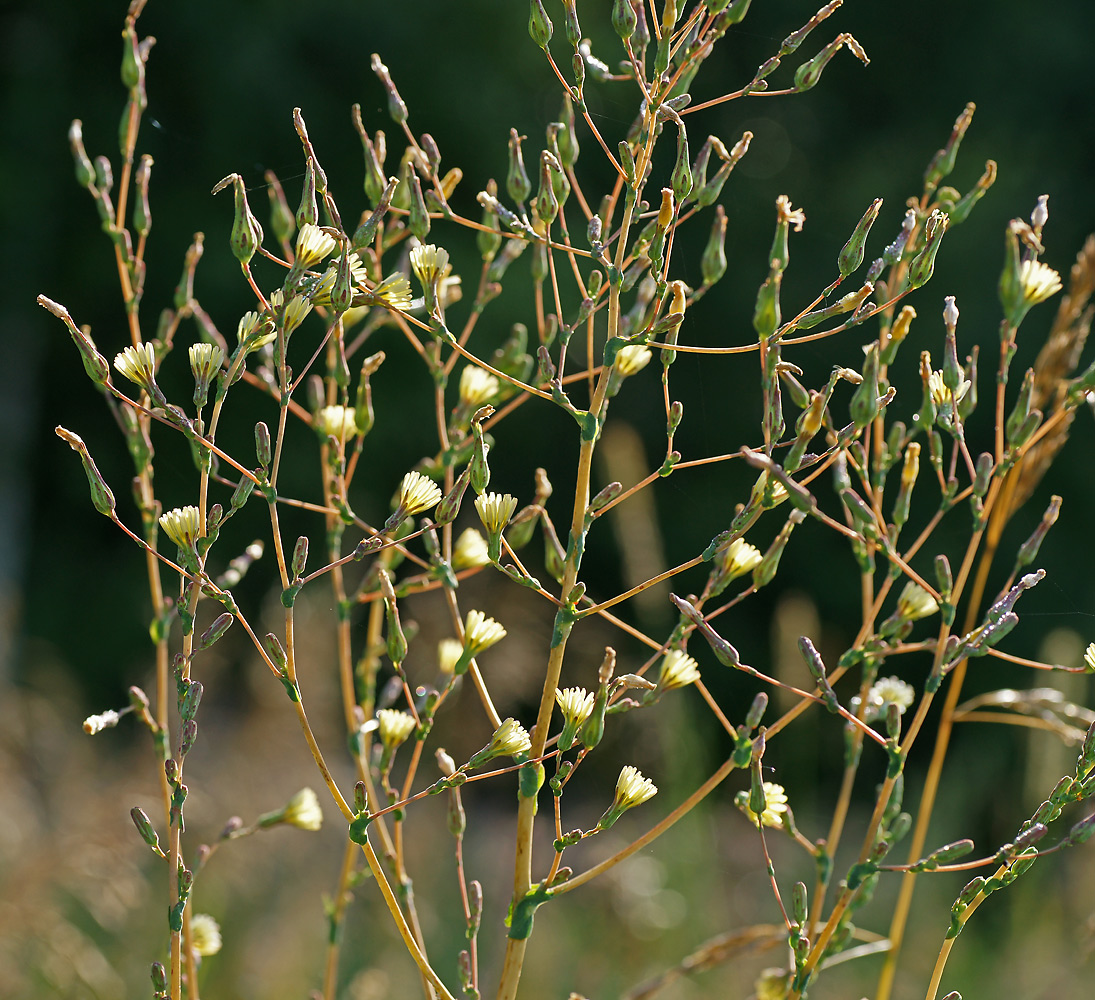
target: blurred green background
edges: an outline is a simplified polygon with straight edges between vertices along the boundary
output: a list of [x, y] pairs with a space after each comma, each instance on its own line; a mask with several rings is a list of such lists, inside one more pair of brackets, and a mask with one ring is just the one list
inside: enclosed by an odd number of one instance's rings
[[[146, 742], [125, 727], [90, 744], [78, 729], [84, 715], [117, 703], [148, 674], [147, 607], [140, 557], [90, 506], [77, 462], [51, 431], [58, 422], [82, 434], [128, 513], [129, 458], [59, 323], [33, 304], [40, 291], [64, 303], [109, 356], [126, 342], [113, 258], [88, 195], [74, 185], [65, 132], [80, 117], [89, 153], [117, 156], [121, 3], [44, 0], [0, 12], [5, 138], [0, 150], [8, 292], [0, 308], [6, 367], [0, 485], [0, 806], [0, 994], [14, 996], [145, 996], [143, 963], [162, 946], [158, 870], [140, 854], [125, 812], [155, 793]], [[942, 352], [942, 297], [957, 296], [960, 352], [982, 344], [981, 398], [990, 394], [999, 310], [995, 292], [1007, 219], [1028, 216], [1039, 194], [1050, 194], [1045, 260], [1064, 274], [1095, 222], [1090, 4], [931, 0], [913, 5], [846, 4], [805, 43], [809, 55], [839, 31], [852, 31], [873, 59], [868, 69], [841, 52], [808, 95], [734, 102], [687, 117], [693, 152], [709, 132], [732, 144], [746, 128], [757, 136], [722, 195], [729, 221], [727, 278], [688, 315], [681, 339], [705, 345], [749, 342], [753, 297], [765, 274], [776, 196], [786, 194], [807, 213], [783, 286], [785, 310], [803, 305], [834, 276], [836, 253], [872, 198], [886, 199], [868, 254], [890, 241], [929, 161], [967, 100], [979, 106], [950, 182], [968, 191], [991, 156], [1000, 178], [969, 220], [946, 236], [932, 282], [912, 300], [920, 316], [899, 360], [906, 420], [916, 408], [915, 351]], [[208, 194], [220, 177], [239, 171], [265, 220], [264, 170], [278, 173], [295, 208], [303, 169], [290, 111], [299, 105], [345, 219], [362, 210], [361, 151], [348, 111], [358, 101], [368, 130], [384, 129], [402, 151], [368, 56], [380, 52], [410, 109], [412, 129], [434, 135], [446, 166], [465, 171], [452, 203], [476, 218], [475, 193], [505, 173], [508, 128], [527, 134], [530, 163], [559, 107], [559, 86], [526, 34], [526, 5], [518, 2], [279, 2], [149, 3], [138, 28], [157, 37], [148, 68], [149, 105], [138, 149], [155, 157], [144, 323], [150, 333], [177, 280], [193, 232], [207, 235], [195, 293], [224, 332], [251, 303], [227, 246], [231, 201]], [[526, 990], [528, 997], [613, 996], [680, 959], [708, 937], [755, 920], [776, 921], [756, 845], [730, 808], [729, 790], [656, 854], [540, 918]], [[204, 902], [226, 925], [248, 926], [243, 942], [209, 963], [209, 996], [301, 995], [317, 982], [323, 925], [318, 893], [333, 886], [342, 831], [336, 822], [315, 838], [287, 829], [236, 855]], [[1087, 997], [1092, 863], [1075, 852], [980, 914], [955, 951], [953, 984], [968, 996]], [[194, 807], [212, 837], [227, 814], [273, 808], [312, 777], [278, 694], [265, 689], [237, 644], [209, 668], [219, 683], [201, 746], [223, 781]], [[1072, 656], [1095, 636], [1088, 501], [1094, 486], [1090, 413], [1083, 411], [1051, 475], [1005, 537], [1005, 551], [1027, 536], [1052, 492], [1065, 495], [1063, 514], [1039, 556], [1049, 578], [1023, 600], [1010, 651], [1036, 657], [1050, 637]], [[802, 629], [839, 654], [857, 627], [858, 586], [850, 554], [823, 531], [803, 532], [782, 563], [780, 578], [733, 621], [730, 637], [750, 662], [801, 669], [786, 647]], [[1037, 735], [958, 730], [937, 840], [974, 833], [985, 848], [1008, 839], [1069, 761]], [[728, 451], [755, 437], [755, 374], [749, 364], [703, 364], [683, 357], [672, 370], [686, 410], [678, 446], [688, 458]], [[404, 425], [400, 414], [428, 390], [423, 372], [388, 340], [362, 504], [381, 509], [399, 475], [431, 447], [429, 430]], [[653, 492], [669, 565], [690, 557], [727, 523], [749, 477], [725, 466], [667, 479]], [[810, 2], [758, 2], [692, 86], [698, 101], [737, 88], [814, 9]], [[566, 496], [571, 425], [524, 408], [491, 455], [497, 485], [528, 500], [532, 468], [553, 452], [557, 502]], [[373, 912], [368, 884], [347, 933], [346, 994], [365, 999], [415, 988], [408, 964]], [[618, 753], [638, 739], [648, 766], [689, 786], [721, 749], [698, 706], [682, 698], [668, 732], [624, 728]], [[802, 820], [830, 802], [834, 777], [820, 762], [840, 749], [837, 731], [816, 719], [780, 743], [775, 759]], [[959, 881], [913, 911], [924, 938], [910, 940], [908, 997], [918, 996]], [[509, 833], [477, 857], [491, 903], [486, 968], [496, 968]], [[591, 86], [590, 111], [613, 146], [637, 111], [633, 90], [620, 85]], [[756, 961], [676, 984], [665, 996], [749, 996]], [[858, 367], [864, 331], [791, 356], [819, 386], [834, 363]], [[521, 294], [491, 307], [472, 344], [487, 353], [531, 310]], [[166, 505], [189, 502], [190, 459], [165, 441], [157, 483]], [[658, 465], [662, 417], [622, 394], [613, 413], [642, 434], [647, 464]], [[621, 585], [619, 558], [606, 532], [591, 551], [590, 587], [605, 595]], [[596, 54], [614, 65], [620, 53], [599, 4], [577, 5]], [[850, 996], [870, 989], [876, 965], [868, 963], [821, 983], [816, 996]], [[1023, 324], [1016, 371], [1031, 364], [1054, 313], [1050, 302]], [[707, 222], [696, 220], [693, 243], [677, 245], [672, 275], [696, 283]], [[477, 269], [473, 245], [462, 232], [435, 226], [469, 285]], [[970, 679], [970, 693], [1031, 679], [989, 663]], [[594, 190], [605, 175], [593, 137], [582, 129], [579, 168]], [[445, 901], [430, 916], [431, 932], [453, 952], [458, 939]], [[448, 847], [423, 844], [419, 866], [449, 880]], [[735, 679], [711, 681], [728, 705], [746, 704], [753, 690]], [[287, 469], [289, 493], [315, 494], [314, 468]], [[627, 608], [623, 616], [651, 630], [666, 622], [662, 611]], [[509, 792], [483, 795], [481, 816], [504, 817]], [[507, 686], [517, 712], [533, 698], [517, 677]], [[543, 640], [542, 614], [527, 612], [528, 643]], [[599, 927], [608, 939], [594, 954], [580, 947]], [[225, 431], [247, 449], [248, 419]], [[255, 608], [267, 597], [257, 584], [243, 593]], [[589, 659], [614, 635], [589, 638]], [[1092, 701], [1082, 681], [1069, 696]], [[340, 741], [332, 713], [326, 739]]]

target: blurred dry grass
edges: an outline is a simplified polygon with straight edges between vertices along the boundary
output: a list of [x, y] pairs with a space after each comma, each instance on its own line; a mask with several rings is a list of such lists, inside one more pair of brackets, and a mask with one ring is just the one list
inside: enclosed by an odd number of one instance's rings
[[[166, 947], [164, 866], [138, 840], [127, 813], [136, 804], [156, 818], [158, 806], [149, 740], [126, 724], [92, 739], [80, 731], [81, 711], [60, 664], [48, 670], [46, 650], [36, 650], [35, 687], [6, 693], [0, 710], [0, 996], [17, 1000], [45, 997], [141, 998], [150, 995], [147, 967]], [[572, 988], [598, 1000], [623, 994], [659, 976], [718, 936], [778, 920], [756, 836], [732, 807], [729, 787], [712, 806], [689, 817], [664, 837], [657, 851], [638, 854], [604, 880], [540, 911], [522, 995], [530, 1000], [565, 997]], [[342, 823], [325, 802], [328, 823], [317, 835], [282, 827], [219, 848], [198, 880], [194, 908], [220, 920], [226, 947], [201, 970], [206, 997], [305, 997], [320, 982], [326, 931], [322, 898], [333, 890], [345, 841]], [[1043, 863], [983, 912], [961, 938], [948, 981], [972, 997], [1084, 1000], [1090, 995], [1095, 855], [1080, 848]], [[250, 820], [317, 780], [284, 698], [258, 666], [232, 662], [240, 649], [225, 643], [203, 665], [208, 689], [200, 737], [189, 763], [188, 835], [191, 846], [214, 838], [231, 814]], [[955, 769], [939, 811], [939, 842], [979, 825], [1006, 830], [1068, 766], [1072, 753], [1041, 733], [1019, 733], [1015, 750], [1030, 761], [1011, 776], [1005, 756], [993, 763], [977, 752], [979, 726], [960, 732]], [[466, 788], [468, 873], [486, 888], [482, 962], [487, 993], [500, 960], [512, 859], [512, 786], [505, 781]], [[408, 854], [424, 930], [443, 975], [451, 976], [463, 935], [441, 798], [418, 803], [410, 812]], [[345, 933], [340, 995], [355, 1000], [415, 995], [421, 987], [368, 879], [357, 886]], [[694, 724], [685, 698], [666, 702], [656, 729], [642, 714], [623, 717], [610, 737], [639, 748], [636, 763], [659, 774], [666, 804], [692, 785], [713, 751]], [[900, 998], [919, 998], [947, 922], [948, 905], [965, 879], [959, 874], [925, 879], [915, 905]], [[511, 629], [512, 647], [484, 666], [506, 701], [518, 704], [529, 692], [527, 666], [542, 642], [539, 608], [521, 603], [523, 593], [499, 614]], [[749, 996], [758, 970], [783, 962], [782, 950], [759, 949], [674, 980], [659, 995], [668, 1000]], [[340, 722], [330, 651], [316, 638], [308, 647], [305, 692], [318, 737], [339, 770]], [[782, 772], [803, 830], [819, 836], [826, 803], [814, 767]], [[439, 741], [459, 756], [484, 742], [480, 714], [457, 706], [438, 720]], [[833, 968], [812, 996], [866, 996], [873, 987], [877, 958]], [[610, 792], [613, 776], [590, 771], [570, 818], [594, 822]], [[784, 885], [810, 875], [799, 850], [770, 834], [769, 845]], [[602, 857], [639, 829], [622, 822], [609, 835], [573, 850], [575, 863]], [[329, 609], [319, 600], [298, 606], [303, 636], [322, 637]], [[880, 931], [897, 883], [890, 879], [861, 920]], [[594, 669], [600, 637], [590, 630], [589, 647], [574, 652]], [[423, 618], [420, 652], [430, 649], [440, 626]], [[808, 754], [821, 732], [812, 724], [796, 752]], [[809, 613], [801, 599], [776, 619]], [[999, 798], [1009, 781], [1018, 801]], [[495, 584], [486, 577], [471, 584], [489, 590]], [[1090, 680], [1077, 678], [1077, 698]]]

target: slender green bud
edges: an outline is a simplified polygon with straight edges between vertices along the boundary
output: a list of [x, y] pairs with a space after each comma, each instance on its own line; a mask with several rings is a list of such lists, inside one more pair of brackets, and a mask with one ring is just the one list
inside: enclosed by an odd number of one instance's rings
[[255, 443], [257, 459], [260, 466], [265, 469], [269, 466], [272, 459], [272, 453], [270, 433], [268, 427], [264, 422], [260, 421], [255, 424]]
[[305, 167], [305, 173], [300, 204], [295, 215], [295, 221], [298, 228], [303, 228], [305, 224], [318, 225], [319, 217], [316, 186], [316, 175], [312, 159], [307, 157]]
[[133, 23], [128, 23], [122, 32], [123, 44], [123, 54], [120, 73], [123, 84], [126, 88], [132, 91], [143, 87], [145, 69], [135, 29]]
[[[468, 467], [470, 474], [470, 481], [473, 488], [478, 495], [483, 495], [490, 481], [490, 472], [487, 457], [491, 446], [486, 440], [481, 425], [483, 420], [493, 412], [493, 407], [484, 407], [473, 416], [471, 426], [474, 438], [473, 453]], [[484, 410], [488, 412], [483, 417], [479, 416]]]
[[151, 821], [145, 812], [140, 807], [133, 807], [130, 812], [131, 817], [143, 841], [161, 858], [167, 857], [160, 846], [158, 836]]
[[371, 56], [371, 68], [381, 82], [387, 94], [389, 116], [399, 125], [406, 123], [408, 117], [407, 106], [399, 94], [390, 76], [388, 68], [383, 63], [378, 54], [374, 53]]
[[564, 97], [560, 112], [560, 119], [561, 127], [558, 133], [559, 154], [563, 168], [569, 170], [573, 168], [579, 155], [580, 149], [576, 133], [576, 124], [572, 98], [569, 93], [564, 93]]
[[115, 498], [90, 455], [83, 440], [76, 434], [58, 425], [54, 432], [71, 447], [79, 456], [89, 483], [92, 502], [96, 510], [105, 516], [112, 517], [115, 509]]
[[378, 573], [381, 591], [385, 605], [388, 637], [387, 642], [387, 652], [392, 662], [398, 670], [406, 658], [408, 647], [408, 641], [402, 628], [394, 589], [389, 576], [385, 570], [379, 568]]
[[909, 289], [919, 288], [929, 280], [932, 274], [936, 255], [949, 223], [949, 217], [936, 209], [925, 223], [925, 244], [922, 250], [911, 262], [908, 273]]
[[1005, 429], [1007, 439], [1010, 443], [1017, 435], [1030, 414], [1035, 374], [1033, 368], [1028, 368], [1025, 374], [1013, 409], [1006, 422]]
[[133, 228], [139, 237], [147, 237], [151, 227], [151, 216], [149, 200], [149, 188], [150, 172], [153, 160], [150, 155], [144, 154], [141, 158], [135, 174], [136, 196], [133, 207]]
[[[365, 129], [361, 118], [360, 105], [356, 104], [352, 108], [352, 120], [361, 140], [365, 164], [364, 181], [364, 191], [370, 203], [375, 207], [386, 185], [383, 169], [383, 155], [378, 155], [377, 145], [369, 136]], [[380, 151], [384, 150], [384, 133], [379, 131], [374, 135], [379, 142]]]
[[992, 473], [995, 469], [994, 459], [991, 453], [985, 452], [980, 454], [976, 462], [974, 480], [972, 486], [974, 494], [979, 497], [984, 497], [987, 492]]
[[97, 350], [89, 334], [84, 330], [77, 328], [66, 308], [43, 295], [38, 295], [37, 300], [38, 304], [63, 321], [80, 354], [85, 371], [91, 379], [99, 385], [104, 385], [110, 379], [110, 368], [108, 362]]
[[411, 196], [407, 226], [420, 243], [424, 243], [429, 233], [431, 222], [423, 195], [420, 178], [412, 166], [408, 165], [409, 180]]
[[753, 571], [752, 577], [754, 589], [759, 589], [769, 583], [775, 577], [781, 557], [794, 527], [805, 519], [806, 514], [801, 509], [794, 509], [777, 536]]
[[968, 217], [972, 209], [994, 183], [997, 175], [997, 163], [992, 159], [986, 161], [985, 170], [975, 186], [955, 203], [948, 213], [951, 219], [951, 225], [958, 225]]
[[838, 269], [841, 280], [845, 278], [856, 270], [862, 263], [864, 256], [865, 242], [870, 230], [877, 218], [883, 202], [883, 198], [876, 198], [868, 208], [858, 223], [855, 229], [838, 256]]
[[287, 656], [277, 636], [272, 633], [269, 633], [265, 636], [263, 645], [272, 662], [283, 674], [287, 668]]
[[772, 336], [779, 327], [781, 319], [779, 296], [782, 273], [778, 266], [778, 260], [774, 258], [769, 276], [758, 290], [753, 321], [754, 328], [762, 340]]
[[755, 697], [745, 717], [745, 726], [750, 731], [760, 725], [769, 700], [768, 696], [766, 692], [761, 691]]
[[71, 124], [68, 135], [70, 147], [74, 158], [76, 180], [81, 187], [88, 187], [95, 182], [95, 172], [91, 161], [86, 152], [83, 141], [81, 120], [75, 119]]
[[227, 612], [222, 612], [215, 620], [200, 636], [198, 645], [200, 649], [208, 648], [222, 637], [227, 631], [235, 619], [233, 615]]
[[271, 170], [266, 170], [264, 176], [267, 186], [267, 191], [270, 203], [270, 227], [276, 240], [280, 243], [288, 241], [293, 235], [295, 223], [295, 218], [287, 203], [283, 188], [275, 173]]
[[869, 346], [865, 357], [862, 374], [862, 381], [855, 390], [850, 405], [850, 413], [857, 429], [861, 428], [873, 421], [880, 411], [879, 392], [879, 355], [877, 342], [872, 342]]
[[307, 536], [301, 535], [296, 541], [293, 552], [291, 562], [291, 568], [294, 578], [298, 578], [303, 576], [307, 561], [309, 542]]
[[792, 919], [801, 927], [805, 925], [808, 914], [808, 896], [806, 884], [798, 881], [793, 887], [791, 899], [792, 907]]
[[710, 286], [714, 284], [724, 275], [727, 268], [727, 261], [725, 251], [725, 245], [727, 222], [725, 211], [722, 206], [717, 205], [710, 235], [701, 259], [701, 267], [705, 286]]
[[924, 179], [925, 192], [933, 192], [940, 182], [953, 171], [959, 146], [971, 122], [976, 106], [970, 101], [956, 120], [950, 136], [945, 146], [935, 154], [926, 171]]
[[1040, 546], [1049, 530], [1058, 518], [1063, 498], [1054, 494], [1039, 524], [1031, 535], [1020, 548], [1016, 558], [1016, 569], [1029, 565], [1037, 556]]

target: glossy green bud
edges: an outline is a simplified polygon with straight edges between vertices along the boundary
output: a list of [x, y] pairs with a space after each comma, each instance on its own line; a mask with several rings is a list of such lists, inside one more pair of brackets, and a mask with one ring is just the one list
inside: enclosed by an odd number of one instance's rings
[[506, 182], [508, 195], [513, 202], [520, 205], [528, 198], [531, 191], [531, 182], [524, 165], [521, 144], [524, 137], [519, 135], [515, 129], [511, 127], [509, 142], [509, 165]]
[[233, 254], [245, 268], [262, 243], [263, 235], [262, 228], [250, 209], [243, 180], [239, 174], [234, 173], [229, 175], [216, 185], [213, 190], [214, 195], [231, 184], [234, 192], [234, 219], [230, 237], [230, 244]]
[[823, 71], [839, 49], [843, 47], [844, 42], [843, 38], [838, 38], [824, 47], [819, 53], [799, 66], [794, 75], [794, 87], [797, 92], [804, 92], [813, 88], [819, 81]]
[[614, 0], [611, 16], [613, 27], [620, 39], [625, 42], [632, 37], [636, 29], [637, 23], [637, 16], [630, 0]]
[[541, 156], [540, 180], [539, 187], [533, 206], [535, 212], [539, 219], [549, 226], [555, 220], [559, 210], [559, 203], [555, 193], [552, 172], [558, 165], [554, 157], [545, 150]]
[[677, 158], [671, 176], [671, 186], [678, 206], [683, 204], [693, 190], [693, 182], [687, 138], [685, 126], [681, 122], [678, 126]]
[[530, 0], [530, 9], [528, 25], [529, 34], [533, 41], [542, 49], [546, 48], [552, 36], [553, 26], [541, 0]]
[[769, 338], [779, 328], [781, 317], [779, 295], [782, 276], [782, 271], [774, 267], [768, 277], [758, 290], [753, 320], [753, 326], [761, 339]]

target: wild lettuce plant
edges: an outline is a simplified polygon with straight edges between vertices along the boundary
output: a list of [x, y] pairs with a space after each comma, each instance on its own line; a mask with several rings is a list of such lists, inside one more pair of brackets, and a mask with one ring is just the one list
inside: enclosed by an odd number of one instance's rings
[[[317, 996], [335, 998], [349, 901], [390, 919], [429, 997], [518, 997], [538, 909], [574, 907], [572, 893], [650, 845], [712, 794], [732, 798], [768, 866], [773, 922], [754, 934], [784, 957], [751, 987], [758, 998], [803, 998], [838, 961], [882, 955], [877, 1000], [892, 996], [919, 874], [968, 871], [971, 878], [941, 922], [939, 958], [924, 995], [938, 997], [956, 937], [988, 896], [1007, 888], [1039, 859], [1086, 841], [1095, 827], [1080, 805], [1095, 792], [1095, 714], [1036, 685], [962, 700], [965, 677], [985, 657], [1044, 671], [1095, 672], [1095, 643], [1081, 665], [1028, 662], [1006, 651], [1024, 594], [1043, 579], [1037, 552], [1062, 507], [1056, 495], [1018, 551], [1001, 551], [1003, 531], [1049, 471], [1095, 381], [1095, 364], [1077, 374], [1095, 287], [1095, 242], [1082, 249], [1067, 284], [1043, 260], [1048, 196], [1005, 231], [998, 339], [989, 365], [959, 329], [959, 303], [924, 290], [947, 239], [994, 183], [995, 162], [964, 192], [948, 185], [975, 108], [964, 108], [903, 209], [872, 199], [832, 254], [831, 281], [808, 294], [794, 285], [790, 248], [808, 213], [781, 195], [748, 333], [697, 331], [689, 312], [729, 280], [726, 209], [753, 135], [701, 138], [704, 109], [731, 101], [788, 98], [817, 86], [834, 57], [869, 58], [852, 33], [825, 34], [842, 1], [829, 2], [793, 30], [735, 92], [694, 97], [706, 59], [732, 42], [751, 0], [612, 0], [613, 50], [594, 53], [573, 1], [528, 3], [530, 45], [559, 84], [561, 107], [540, 141], [510, 132], [507, 161], [489, 164], [497, 179], [472, 195], [409, 110], [380, 55], [371, 56], [394, 128], [352, 107], [365, 179], [328, 177], [300, 109], [293, 113], [305, 178], [295, 209], [272, 171], [262, 212], [239, 172], [213, 187], [233, 209], [230, 247], [251, 305], [242, 316], [213, 316], [200, 305], [199, 260], [226, 267], [227, 254], [194, 238], [172, 301], [151, 321], [143, 298], [153, 162], [137, 153], [151, 43], [137, 32], [145, 0], [133, 0], [124, 26], [122, 76], [127, 92], [118, 160], [86, 152], [79, 120], [69, 132], [78, 183], [90, 193], [114, 252], [128, 326], [124, 339], [98, 346], [73, 310], [41, 295], [38, 302], [64, 324], [134, 461], [133, 506], [116, 498], [77, 432], [56, 429], [81, 460], [95, 508], [146, 554], [154, 682], [123, 707], [87, 719], [85, 730], [100, 733], [130, 714], [151, 734], [160, 812], [132, 811], [138, 834], [168, 869], [167, 952], [151, 963], [156, 998], [198, 998], [202, 960], [232, 945], [232, 931], [202, 911], [203, 868], [213, 853], [279, 824], [315, 831], [333, 811], [348, 831], [330, 904], [327, 954], [316, 957]], [[200, 736], [204, 654], [232, 628], [246, 632], [259, 668], [290, 703], [317, 779], [278, 810], [213, 831], [186, 825], [188, 796], [206, 778], [188, 759]], [[1003, 845], [927, 842], [953, 725], [974, 718], [1031, 725], [1079, 747], [1075, 763]], [[745, 660], [733, 643], [735, 614], [810, 545], [811, 531], [840, 535], [860, 576], [860, 615], [853, 641], [834, 659], [804, 634], [797, 679]], [[612, 594], [588, 586], [588, 545], [629, 502], [700, 467], [746, 467], [752, 487], [726, 498], [724, 519], [702, 526], [708, 542], [683, 561]], [[609, 733], [634, 712], [656, 727], [668, 699], [689, 699], [711, 715], [728, 748], [718, 767], [687, 788], [645, 773]], [[465, 946], [453, 964], [432, 945], [417, 903], [432, 887], [414, 880], [405, 846], [430, 796], [447, 800], [446, 828], [422, 833], [453, 852]], [[677, 445], [685, 415], [672, 366], [689, 353], [750, 399], [750, 416], [722, 454], [689, 454]], [[821, 715], [844, 739], [828, 826], [797, 820], [780, 758], [784, 735], [805, 712]], [[506, 926], [481, 920], [492, 905], [463, 853], [479, 782], [516, 787]], [[490, 665], [513, 641], [507, 603], [479, 608], [463, 596], [483, 573], [535, 598], [552, 624], [543, 649], [521, 648], [520, 671], [537, 679], [534, 711], [498, 693]], [[618, 398], [629, 394], [665, 417], [654, 470], [598, 488], [596, 462]], [[393, 352], [416, 357], [432, 388], [429, 406], [386, 415], [372, 401]], [[182, 438], [193, 460], [185, 502], [165, 511], [155, 474], [158, 443]], [[545, 448], [544, 466], [567, 456], [572, 486], [558, 496], [543, 468], [531, 482], [499, 481], [493, 457]], [[1016, 338], [1027, 313], [1061, 292], [1056, 320], [1034, 367], [1013, 374]], [[337, 677], [345, 739], [322, 745], [307, 711], [317, 675]], [[316, 663], [297, 612], [304, 591], [328, 594], [331, 657]], [[401, 452], [403, 476], [376, 484], [374, 456], [416, 423], [435, 440], [428, 454]], [[623, 615], [627, 603], [671, 580], [671, 628], [651, 635]], [[566, 444], [509, 435], [511, 415], [530, 406], [571, 418]], [[839, 336], [863, 343], [862, 364], [820, 372], [796, 348]], [[265, 633], [261, 610], [233, 596], [244, 574], [264, 574], [279, 599], [279, 625]], [[639, 111], [625, 128], [589, 113], [588, 95], [603, 88], [627, 93]], [[482, 749], [454, 758], [434, 734], [468, 687], [458, 724]], [[620, 635], [591, 664], [573, 642], [595, 619]], [[933, 747], [917, 802], [905, 797], [906, 760], [917, 742]], [[752, 703], [726, 704], [710, 676], [729, 669], [747, 679]], [[228, 450], [220, 432], [238, 411], [254, 424], [254, 450]], [[313, 493], [287, 496], [279, 486], [288, 463], [315, 468]], [[733, 956], [729, 942], [701, 947], [677, 968], [694, 971]], [[863, 822], [854, 817], [852, 793], [873, 770], [883, 774]], [[677, 268], [697, 227], [708, 233], [691, 286]], [[526, 320], [501, 333], [491, 317], [513, 288]], [[240, 552], [221, 543], [231, 520], [265, 536]], [[786, 838], [803, 863], [785, 872], [768, 851], [772, 837]], [[920, 374], [912, 399], [890, 383], [898, 359]], [[450, 633], [427, 649], [407, 608]], [[891, 913], [870, 904], [882, 879], [901, 886]], [[188, 399], [163, 390], [188, 365], [194, 388]], [[290, 510], [313, 525], [295, 539], [281, 527]], [[460, 228], [474, 233], [477, 259], [454, 249]], [[991, 434], [967, 431], [977, 408], [990, 410]], [[363, 482], [392, 496], [387, 510], [373, 507]], [[493, 967], [479, 960], [484, 936], [499, 956]], [[619, 777], [601, 788], [591, 759]], [[582, 819], [584, 802], [599, 796], [599, 818]]]

